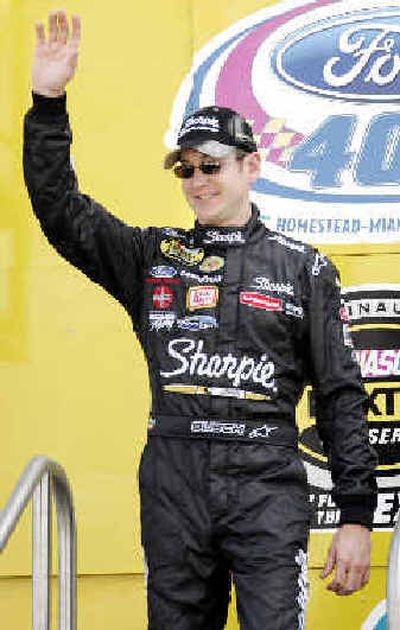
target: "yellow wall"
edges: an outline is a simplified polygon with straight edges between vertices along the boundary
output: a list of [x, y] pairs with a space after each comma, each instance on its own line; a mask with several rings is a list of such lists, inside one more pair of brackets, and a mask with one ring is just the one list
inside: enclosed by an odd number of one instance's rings
[[[110, 575], [97, 576], [81, 576], [78, 580], [78, 630], [92, 628], [99, 630], [146, 630], [146, 604], [142, 576]], [[314, 570], [310, 571], [310, 580], [312, 593], [307, 612], [307, 627], [311, 630], [358, 630], [374, 606], [384, 598], [384, 583], [385, 577], [383, 569], [373, 569], [370, 584], [364, 591], [349, 598], [338, 598], [325, 591], [319, 591], [319, 582], [318, 571]], [[0, 613], [1, 627], [16, 630], [27, 630], [31, 623], [30, 599], [31, 595], [31, 582], [26, 578], [2, 578], [0, 582]], [[227, 630], [239, 630], [239, 625], [233, 608], [231, 606]], [[57, 585], [53, 583], [53, 628], [57, 627], [56, 589]]]
[[[0, 445], [0, 506], [4, 503], [26, 462], [35, 454], [46, 453], [63, 464], [72, 482], [78, 522], [78, 560], [81, 628], [132, 630], [145, 628], [136, 480], [136, 471], [144, 439], [148, 399], [146, 368], [126, 315], [111, 298], [57, 256], [45, 242], [32, 215], [23, 185], [20, 163], [22, 115], [30, 102], [29, 79], [34, 19], [44, 19], [53, 4], [50, 0], [0, 0], [0, 173], [0, 417], [2, 426]], [[74, 160], [82, 188], [128, 222], [141, 225], [188, 224], [191, 219], [182, 200], [178, 183], [162, 170], [163, 140], [175, 94], [191, 63], [192, 53], [232, 22], [271, 3], [261, 0], [154, 0], [150, 3], [115, 0], [112, 4], [84, 0], [65, 0], [63, 5], [68, 12], [79, 12], [83, 20], [83, 39], [78, 75], [67, 95], [74, 133]], [[28, 628], [30, 556], [29, 537], [30, 522], [27, 514], [0, 560], [0, 624], [18, 630]], [[325, 593], [318, 584], [316, 569], [311, 574], [314, 592], [309, 611], [309, 628], [353, 630], [384, 595], [383, 568], [376, 568], [368, 591], [343, 601]], [[331, 535], [318, 533], [311, 542], [311, 567], [321, 566]], [[390, 534], [378, 534], [373, 560], [378, 567], [386, 556]], [[238, 627], [231, 614], [230, 630]]]

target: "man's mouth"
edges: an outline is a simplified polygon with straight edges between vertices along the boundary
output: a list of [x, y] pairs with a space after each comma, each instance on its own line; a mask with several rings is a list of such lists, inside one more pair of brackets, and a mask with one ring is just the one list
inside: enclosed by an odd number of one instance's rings
[[206, 193], [204, 194], [200, 194], [195, 196], [196, 199], [203, 200], [209, 200], [216, 197], [219, 194], [217, 193]]

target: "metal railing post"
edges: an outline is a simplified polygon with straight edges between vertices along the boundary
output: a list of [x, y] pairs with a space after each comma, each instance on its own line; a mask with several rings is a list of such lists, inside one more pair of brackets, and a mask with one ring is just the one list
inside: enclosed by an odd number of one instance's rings
[[76, 589], [76, 525], [71, 490], [64, 470], [55, 462], [44, 456], [40, 456], [32, 459], [25, 468], [9, 500], [0, 514], [0, 551], [3, 550], [28, 502], [33, 496], [33, 537], [32, 541], [33, 563], [32, 567], [33, 585], [33, 609], [32, 614], [33, 630], [49, 630], [50, 623], [51, 530], [51, 488], [53, 492], [57, 517], [59, 587], [59, 630], [76, 630], [77, 616]]
[[33, 630], [49, 630], [50, 626], [50, 607], [51, 595], [50, 590], [51, 586], [50, 582], [51, 578], [51, 502], [50, 475], [47, 471], [42, 477], [35, 489], [33, 493], [32, 530], [32, 616]]

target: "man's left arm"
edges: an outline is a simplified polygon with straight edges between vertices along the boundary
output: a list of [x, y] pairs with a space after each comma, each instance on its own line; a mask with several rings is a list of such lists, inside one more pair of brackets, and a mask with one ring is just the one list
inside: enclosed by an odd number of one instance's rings
[[367, 424], [363, 409], [365, 395], [359, 367], [354, 357], [348, 334], [346, 318], [341, 299], [338, 276], [335, 268], [330, 261], [316, 254], [315, 262], [309, 268], [310, 295], [309, 306], [310, 361], [316, 401], [317, 428], [326, 452], [332, 475], [333, 487], [332, 495], [341, 512], [339, 527], [334, 536], [321, 577], [334, 576], [327, 588], [339, 595], [351, 594], [365, 585], [369, 577], [370, 549], [370, 530], [372, 526], [374, 509], [376, 504], [375, 455], [369, 444]]

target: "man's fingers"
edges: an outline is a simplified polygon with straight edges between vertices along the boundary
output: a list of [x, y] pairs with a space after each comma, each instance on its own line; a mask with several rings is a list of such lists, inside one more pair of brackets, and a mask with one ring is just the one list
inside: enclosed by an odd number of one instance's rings
[[51, 12], [50, 11], [48, 20], [49, 36], [49, 43], [53, 43], [57, 41], [57, 33], [58, 29], [57, 22], [57, 12]]
[[369, 577], [369, 569], [364, 567], [350, 567], [345, 564], [337, 566], [337, 569], [334, 580], [329, 584], [327, 588], [338, 595], [344, 596], [349, 595], [359, 590], [368, 583]]
[[320, 576], [323, 580], [325, 578], [332, 573], [333, 570], [335, 565], [335, 554], [333, 550], [333, 547], [330, 547], [325, 565], [320, 574]]
[[345, 587], [347, 575], [347, 571], [346, 564], [342, 562], [338, 561], [336, 564], [336, 569], [334, 578], [327, 588], [332, 591], [337, 592], [341, 589]]
[[38, 45], [46, 44], [45, 43], [45, 30], [44, 26], [42, 22], [36, 22], [35, 24], [36, 40]]
[[74, 46], [74, 47], [78, 48], [80, 40], [81, 30], [81, 23], [80, 16], [75, 14], [73, 15], [72, 16], [72, 27], [71, 42]]
[[58, 40], [65, 44], [67, 42], [69, 33], [69, 27], [67, 17], [65, 12], [63, 11], [59, 11], [58, 14]]

